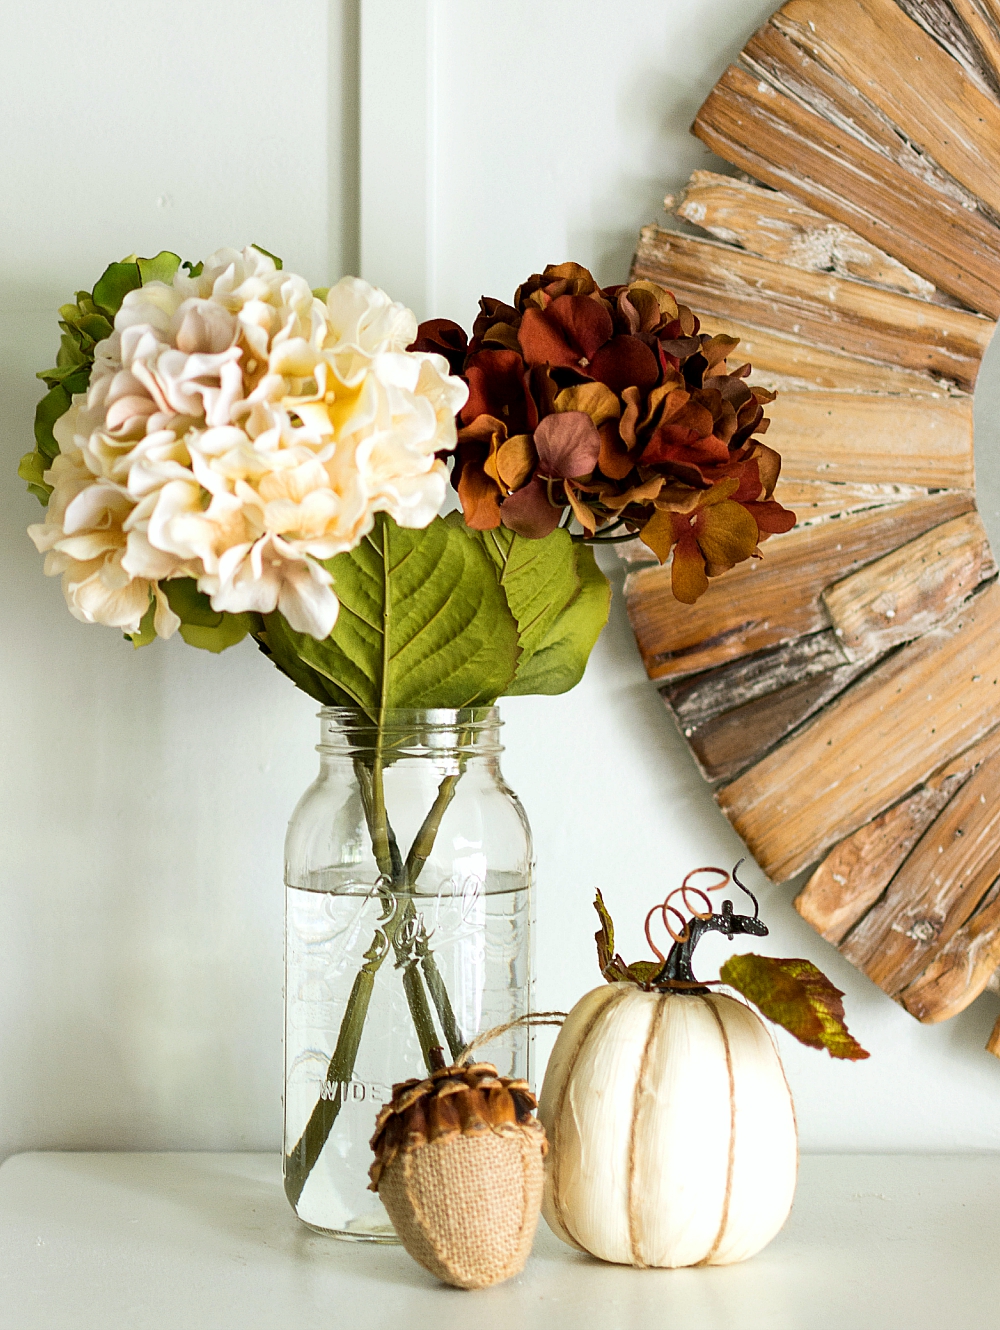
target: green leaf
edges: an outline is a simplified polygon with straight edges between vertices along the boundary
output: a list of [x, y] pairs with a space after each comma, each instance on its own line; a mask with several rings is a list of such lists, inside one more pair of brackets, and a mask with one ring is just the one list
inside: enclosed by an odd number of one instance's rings
[[629, 964], [626, 968], [629, 979], [640, 984], [650, 983], [663, 968], [663, 962], [658, 959], [649, 961], [636, 961]]
[[252, 243], [251, 247], [273, 260], [278, 271], [283, 270], [283, 260], [257, 243]]
[[787, 1030], [801, 1042], [811, 1047], [826, 1048], [832, 1057], [853, 1060], [866, 1059], [869, 1055], [849, 1033], [844, 1021], [843, 995], [815, 965], [805, 959], [780, 959], [747, 953], [733, 956], [720, 969], [720, 979], [739, 992], [759, 1009], [764, 1016]]
[[125, 296], [131, 291], [139, 288], [142, 284], [138, 261], [134, 260], [110, 264], [95, 285], [92, 298], [95, 305], [112, 319], [121, 307]]
[[191, 277], [198, 277], [203, 271], [205, 264], [201, 261], [194, 263], [185, 260], [182, 266], [186, 268]]
[[341, 607], [333, 632], [324, 642], [294, 631], [275, 614], [266, 616], [267, 643], [277, 665], [294, 679], [304, 665], [327, 680], [335, 691], [376, 721], [382, 708], [455, 708], [491, 704], [514, 677], [518, 655], [517, 627], [482, 543], [465, 530], [436, 517], [424, 530], [400, 529], [387, 515], [379, 514], [373, 529], [354, 550], [326, 561]]
[[613, 921], [603, 899], [602, 893], [597, 889], [594, 906], [600, 921], [600, 927], [595, 935], [599, 965], [602, 975], [611, 982], [621, 977], [617, 972], [614, 956], [614, 928]]
[[[519, 639], [522, 650], [517, 677], [521, 674], [527, 661], [541, 645], [558, 615], [575, 597], [579, 589], [579, 580], [575, 571], [572, 542], [568, 532], [558, 529], [542, 539], [529, 539], [518, 535], [501, 526], [495, 529], [476, 533], [494, 562], [508, 604], [518, 623]], [[461, 514], [448, 515], [451, 521], [462, 526]]]
[[181, 619], [180, 634], [184, 641], [190, 645], [218, 653], [234, 645], [261, 626], [260, 616], [250, 613], [231, 613], [213, 610], [208, 596], [198, 590], [195, 580], [190, 578], [178, 578], [162, 582], [161, 587], [173, 612]]
[[150, 644], [156, 639], [155, 624], [155, 617], [156, 603], [155, 598], [151, 593], [148, 606], [140, 622], [138, 630], [133, 634], [125, 633], [124, 635], [136, 649]]
[[212, 608], [209, 597], [198, 589], [194, 578], [179, 578], [163, 581], [162, 587], [172, 611], [186, 624], [207, 627], [217, 627], [222, 621], [223, 613]]
[[138, 258], [136, 262], [139, 272], [141, 284], [156, 281], [171, 284], [174, 275], [180, 265], [181, 261], [179, 256], [169, 251], [162, 251], [153, 258]]
[[22, 457], [18, 467], [18, 476], [26, 482], [29, 492], [33, 493], [43, 505], [47, 506], [53, 487], [44, 481], [44, 472], [47, 468], [45, 461], [38, 451], [32, 451]]
[[76, 321], [75, 327], [86, 336], [93, 345], [111, 336], [113, 329], [112, 323], [102, 314], [95, 312], [85, 314]]
[[71, 392], [63, 385], [56, 385], [37, 404], [35, 413], [34, 432], [38, 452], [50, 462], [60, 452], [59, 447], [53, 433], [53, 427], [57, 420], [68, 411], [72, 403]]
[[579, 588], [577, 593], [554, 619], [542, 640], [520, 670], [506, 695], [558, 694], [573, 688], [582, 678], [590, 653], [607, 621], [610, 605], [611, 587], [597, 565], [592, 550], [581, 542], [572, 545]]
[[330, 289], [329, 287], [319, 287], [317, 288], [313, 288], [312, 293], [315, 298], [323, 302], [325, 302]]
[[[503, 528], [469, 533], [482, 541], [495, 566], [507, 601], [518, 623], [521, 654], [515, 678], [505, 695], [554, 694], [567, 691], [580, 681], [591, 650], [606, 621], [610, 602], [610, 587], [597, 566], [590, 548], [572, 541], [568, 532], [560, 528], [541, 539], [527, 539]], [[451, 524], [466, 530], [461, 513], [453, 512], [445, 519]]]
[[220, 653], [239, 642], [260, 626], [259, 616], [251, 613], [237, 613], [223, 612], [219, 625], [211, 626], [182, 623], [179, 629], [182, 639], [189, 645], [216, 653]]
[[281, 614], [268, 615], [267, 624], [255, 636], [258, 646], [287, 677], [301, 690], [324, 706], [356, 706], [355, 701], [326, 676], [305, 663], [298, 654], [298, 638], [289, 627]]

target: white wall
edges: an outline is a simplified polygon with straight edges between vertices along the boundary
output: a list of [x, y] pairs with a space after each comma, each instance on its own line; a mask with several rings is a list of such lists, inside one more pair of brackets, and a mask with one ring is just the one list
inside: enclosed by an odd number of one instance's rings
[[[221, 244], [258, 240], [318, 284], [359, 263], [354, 149], [353, 3], [149, 0], [139, 6], [0, 0], [0, 115], [17, 131], [5, 141], [0, 214], [0, 412], [4, 483], [0, 488], [4, 644], [0, 668], [0, 1154], [24, 1148], [275, 1148], [280, 1135], [280, 849], [286, 818], [313, 771], [313, 709], [245, 643], [218, 659], [171, 641], [136, 653], [112, 631], [75, 623], [22, 531], [39, 511], [11, 475], [30, 438], [36, 369], [53, 361], [54, 307], [121, 253], [171, 247], [196, 257]], [[662, 194], [712, 159], [686, 129], [713, 80], [771, 8], [770, 0], [534, 0], [362, 0], [361, 261], [365, 274], [428, 311], [469, 321], [481, 291], [502, 296], [543, 263], [574, 256], [609, 281], [623, 278], [639, 224], [658, 218]], [[539, 1003], [564, 1007], [596, 982], [591, 901], [598, 884], [613, 907], [625, 951], [639, 954], [640, 920], [649, 904], [695, 864], [733, 862], [741, 851], [642, 672], [619, 597], [583, 684], [564, 698], [508, 701], [505, 772], [528, 808], [539, 852]], [[1000, 1064], [981, 1050], [999, 1005], [991, 995], [945, 1026], [921, 1027], [842, 961], [790, 910], [791, 886], [764, 890], [774, 954], [811, 956], [846, 990], [850, 1023], [874, 1056], [850, 1067], [781, 1039], [807, 1149], [1000, 1149]]]

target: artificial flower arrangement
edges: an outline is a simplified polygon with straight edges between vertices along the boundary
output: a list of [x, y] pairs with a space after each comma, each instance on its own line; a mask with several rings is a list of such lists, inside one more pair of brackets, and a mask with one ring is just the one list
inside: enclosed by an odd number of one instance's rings
[[[396, 757], [385, 719], [406, 709], [484, 709], [504, 695], [561, 693], [577, 684], [608, 613], [610, 591], [591, 546], [638, 537], [670, 568], [674, 594], [692, 604], [709, 584], [795, 520], [772, 498], [781, 458], [762, 442], [770, 393], [747, 384], [750, 365], [727, 368], [738, 339], [701, 333], [694, 314], [647, 280], [603, 289], [576, 263], [551, 266], [520, 285], [510, 305], [484, 297], [471, 337], [447, 319], [418, 325], [412, 313], [358, 278], [316, 291], [257, 245], [191, 264], [170, 253], [112, 263], [94, 287], [60, 310], [63, 337], [56, 367], [39, 375], [50, 389], [36, 411], [35, 449], [21, 461], [20, 473], [48, 511], [29, 531], [76, 619], [116, 627], [138, 648], [177, 633], [190, 644], [218, 653], [248, 636], [296, 686], [326, 707], [347, 708], [381, 736], [371, 752], [356, 759], [364, 814], [385, 912], [347, 1002], [326, 1080], [337, 1088], [351, 1082], [377, 968], [390, 952], [406, 976], [406, 1001], [429, 1069], [440, 1026], [458, 1054], [449, 1001], [428, 939], [417, 934], [412, 897], [464, 767], [444, 778], [408, 852], [397, 841], [383, 779]], [[344, 1102], [322, 1094], [286, 1164], [286, 1190], [295, 1205]], [[450, 469], [462, 510], [442, 516]]]
[[[664, 563], [672, 554], [672, 584], [678, 599], [695, 601], [712, 577], [759, 553], [760, 542], [795, 521], [772, 497], [781, 459], [761, 442], [770, 392], [747, 386], [748, 363], [731, 373], [725, 364], [738, 339], [699, 334], [697, 318], [651, 281], [603, 289], [576, 263], [550, 267], [518, 287], [513, 307], [484, 297], [470, 344], [457, 324], [437, 319], [417, 328], [413, 314], [358, 278], [318, 291], [253, 245], [192, 265], [169, 253], [111, 264], [93, 289], [61, 309], [62, 343], [56, 367], [39, 375], [50, 388], [36, 414], [36, 448], [21, 461], [20, 474], [49, 511], [29, 532], [77, 619], [121, 628], [137, 647], [179, 631], [190, 644], [220, 651], [250, 633], [295, 683], [320, 700], [368, 707], [369, 689], [353, 689], [341, 666], [353, 591], [366, 549], [386, 540], [463, 549], [470, 579], [502, 587], [492, 613], [504, 623], [481, 677], [458, 688], [421, 678], [419, 697], [428, 706], [570, 687], [579, 676], [606, 612], [607, 590], [588, 550], [570, 546], [636, 533]], [[532, 603], [527, 635], [524, 602], [510, 575], [526, 540], [545, 541], [545, 564], [561, 574], [540, 621]], [[465, 523], [439, 519], [450, 456]], [[552, 629], [567, 616], [576, 632], [561, 635], [550, 673], [534, 658], [556, 644]], [[457, 622], [448, 625], [451, 654], [468, 657]], [[439, 527], [423, 539], [401, 533]]]

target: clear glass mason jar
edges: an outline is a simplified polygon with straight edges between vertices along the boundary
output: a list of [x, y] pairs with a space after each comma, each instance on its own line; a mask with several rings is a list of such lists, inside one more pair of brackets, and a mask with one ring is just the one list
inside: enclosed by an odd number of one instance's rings
[[[378, 1110], [389, 1100], [393, 1083], [427, 1074], [429, 1048], [440, 1045], [450, 1061], [479, 1033], [512, 1021], [530, 1011], [533, 847], [525, 813], [500, 773], [497, 708], [386, 712], [380, 727], [352, 708], [328, 708], [321, 711], [320, 773], [298, 804], [288, 827], [285, 855], [286, 915], [284, 1160], [286, 1193], [299, 1218], [316, 1230], [355, 1240], [395, 1241], [394, 1231], [377, 1195], [367, 1190], [370, 1143]], [[519, 1026], [476, 1050], [475, 1058], [494, 1062], [503, 1075], [529, 1078], [529, 1035]]]

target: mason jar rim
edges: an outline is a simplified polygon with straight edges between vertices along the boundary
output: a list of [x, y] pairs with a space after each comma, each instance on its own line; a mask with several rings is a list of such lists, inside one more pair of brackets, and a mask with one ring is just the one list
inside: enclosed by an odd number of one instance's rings
[[[496, 729], [503, 725], [497, 704], [452, 709], [446, 708], [386, 708], [383, 716], [382, 727], [384, 731], [418, 728], [423, 731], [439, 731], [471, 728], [475, 730]], [[375, 730], [379, 728], [378, 721], [361, 708], [338, 706], [324, 706], [317, 714], [321, 721], [333, 721], [344, 727]]]

